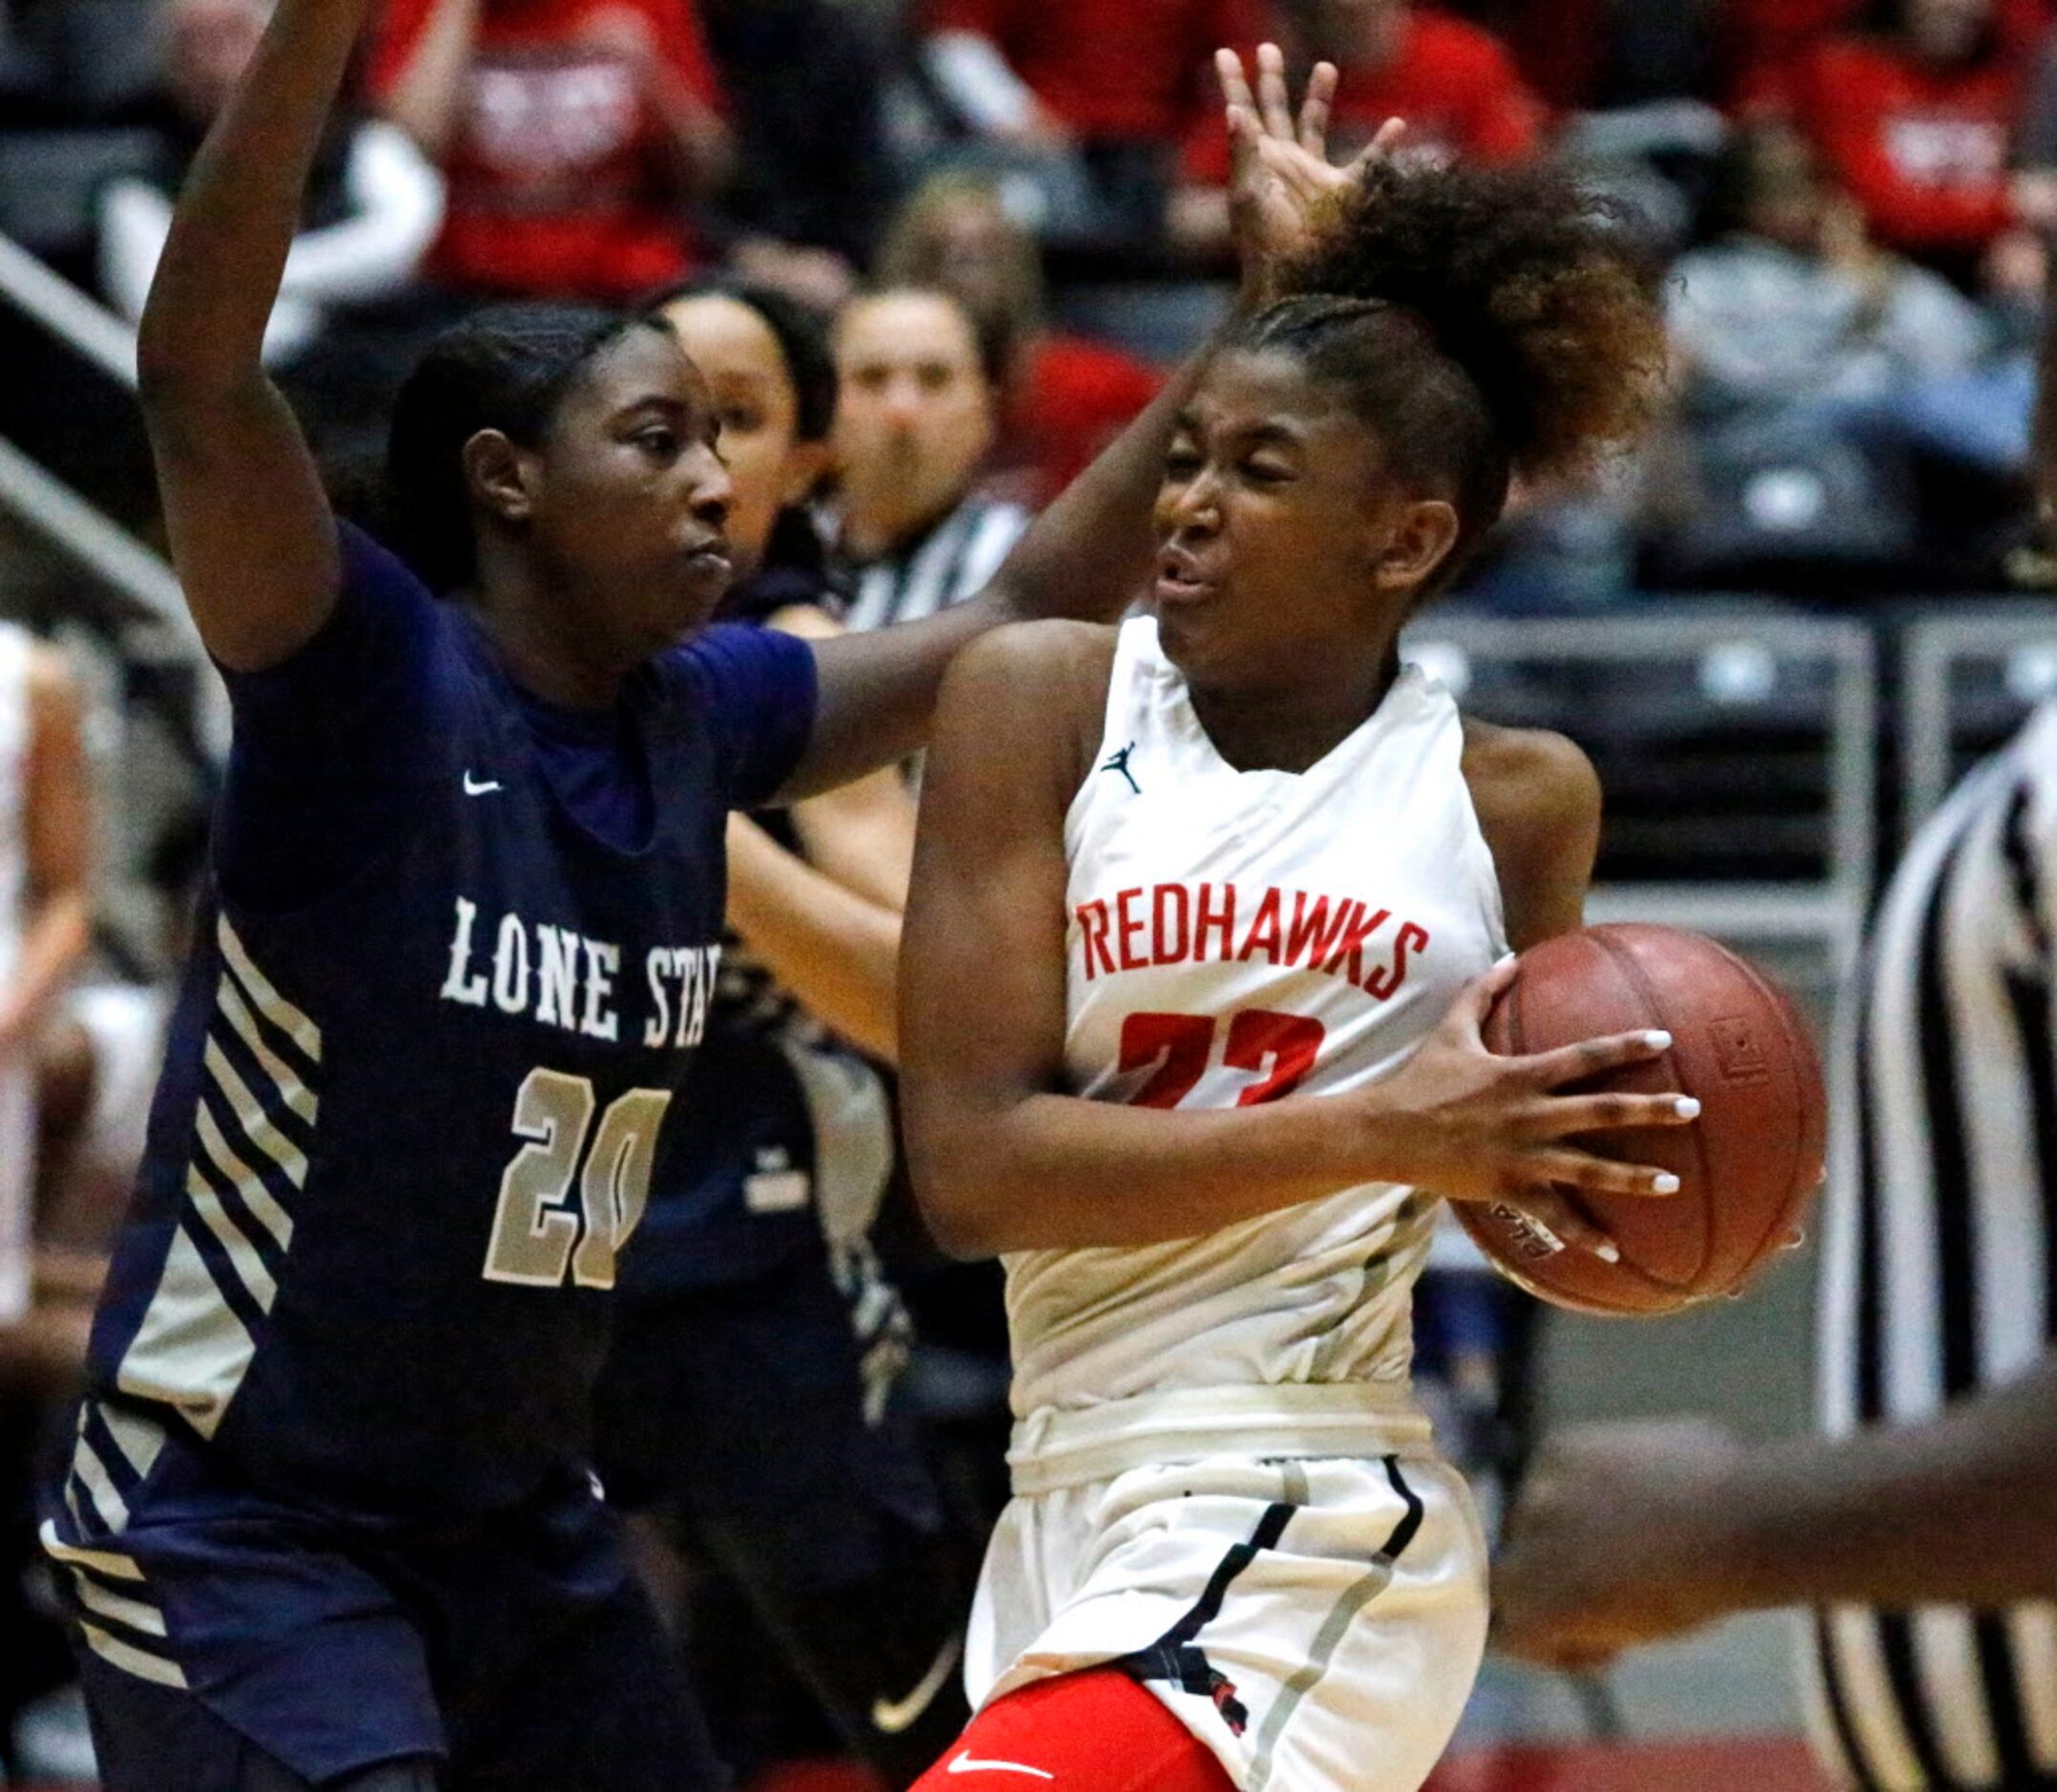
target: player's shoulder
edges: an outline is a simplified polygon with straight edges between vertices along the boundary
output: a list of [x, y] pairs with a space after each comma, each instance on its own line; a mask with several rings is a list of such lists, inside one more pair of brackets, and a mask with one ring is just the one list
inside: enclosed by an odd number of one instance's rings
[[1506, 727], [1465, 717], [1462, 769], [1483, 826], [1521, 845], [1531, 846], [1560, 836], [1583, 837], [1597, 828], [1602, 802], [1600, 782], [1589, 756], [1569, 738], [1550, 730]]
[[1104, 693], [1115, 656], [1118, 629], [1114, 626], [1051, 618], [1004, 624], [985, 632], [964, 649], [952, 664], [950, 678], [961, 687], [973, 686], [984, 692], [1012, 691], [1023, 698], [1047, 700], [1089, 691], [1096, 702]]
[[1061, 619], [1043, 619], [1001, 625], [980, 636], [955, 657], [945, 682], [939, 740], [972, 728], [994, 744], [1004, 741], [1012, 749], [1042, 747], [1053, 761], [1083, 765], [1097, 746], [1118, 636], [1117, 627]]

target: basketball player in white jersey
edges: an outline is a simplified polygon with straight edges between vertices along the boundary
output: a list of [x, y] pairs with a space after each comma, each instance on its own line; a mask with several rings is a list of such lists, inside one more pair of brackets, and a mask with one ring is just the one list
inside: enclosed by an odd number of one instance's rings
[[22, 1321], [31, 1305], [36, 1034], [89, 940], [90, 904], [87, 888], [89, 809], [75, 685], [61, 656], [14, 625], [0, 625], [0, 1325]]
[[1272, 273], [1188, 382], [1156, 505], [1155, 612], [1121, 626], [1008, 629], [962, 656], [948, 679], [925, 799], [903, 985], [908, 1140], [923, 1205], [946, 1247], [1006, 1258], [1015, 1368], [1014, 1498], [992, 1540], [971, 1625], [966, 1675], [979, 1716], [921, 1788], [1052, 1781], [1074, 1792], [1412, 1792], [1428, 1775], [1463, 1708], [1485, 1640], [1486, 1551], [1467, 1497], [1408, 1397], [1409, 1289], [1426, 1251], [1438, 1198], [1519, 1200], [1558, 1241], [1610, 1252], [1570, 1192], [1668, 1193], [1668, 1177], [1572, 1149], [1570, 1135], [1692, 1119], [1683, 1097], [1552, 1094], [1598, 1068], [1648, 1058], [1663, 1035], [1629, 1035], [1531, 1059], [1494, 1059], [1478, 1036], [1506, 952], [1578, 926], [1599, 823], [1591, 767], [1561, 738], [1467, 724], [1445, 690], [1398, 660], [1402, 620], [1445, 584], [1505, 505], [1510, 479], [1569, 472], [1640, 421], [1663, 349], [1647, 285], [1590, 201], [1547, 173], [1331, 171], [1319, 150], [1331, 72], [1319, 73], [1296, 131], [1276, 51], [1264, 54], [1260, 112], [1226, 58], [1245, 263]]

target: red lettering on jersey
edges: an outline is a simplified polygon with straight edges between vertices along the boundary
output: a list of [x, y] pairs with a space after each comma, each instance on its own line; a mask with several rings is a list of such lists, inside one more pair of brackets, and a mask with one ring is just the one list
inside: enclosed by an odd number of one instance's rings
[[1383, 908], [1367, 911], [1363, 905], [1353, 902], [1351, 918], [1343, 939], [1330, 961], [1322, 968], [1334, 975], [1346, 958], [1348, 964], [1347, 980], [1357, 983], [1362, 975], [1363, 948], [1366, 942], [1390, 917], [1390, 911]]
[[1191, 944], [1189, 892], [1183, 885], [1166, 884], [1155, 886], [1153, 898], [1152, 924], [1152, 960], [1157, 966], [1181, 963], [1188, 957]]
[[1431, 942], [1428, 932], [1416, 924], [1403, 923], [1395, 941], [1392, 962], [1389, 966], [1377, 969], [1363, 982], [1361, 987], [1376, 999], [1382, 1001], [1390, 998], [1402, 985], [1406, 976], [1409, 950], [1423, 951]]
[[[1205, 882], [1200, 885], [1192, 956], [1197, 961], [1209, 957], [1208, 937], [1211, 932], [1218, 933], [1218, 948], [1211, 955], [1224, 963], [1233, 956], [1233, 939], [1236, 906], [1236, 887], [1232, 885], [1216, 886]], [[1214, 906], [1214, 899], [1218, 892], [1220, 907]]]
[[1144, 894], [1140, 886], [1118, 892], [1115, 901], [1117, 950], [1120, 968], [1126, 971], [1146, 968], [1148, 961], [1136, 954], [1132, 946], [1132, 940], [1141, 935], [1146, 924], [1142, 916], [1132, 912], [1132, 905]]
[[1074, 912], [1082, 931], [1085, 964], [1088, 980], [1092, 981], [1103, 968], [1111, 975], [1117, 969], [1109, 949], [1110, 916], [1107, 904], [1101, 900], [1094, 900], [1079, 906]]
[[1295, 909], [1287, 940], [1286, 964], [1297, 965], [1305, 962], [1312, 968], [1319, 968], [1343, 934], [1347, 915], [1346, 908], [1340, 908], [1333, 927], [1328, 925], [1329, 898], [1317, 896], [1310, 906], [1305, 893], [1296, 891]]
[[1281, 892], [1273, 886], [1266, 890], [1238, 956], [1242, 961], [1249, 961], [1259, 948], [1266, 951], [1274, 965], [1279, 962], [1281, 955], [1280, 923]]

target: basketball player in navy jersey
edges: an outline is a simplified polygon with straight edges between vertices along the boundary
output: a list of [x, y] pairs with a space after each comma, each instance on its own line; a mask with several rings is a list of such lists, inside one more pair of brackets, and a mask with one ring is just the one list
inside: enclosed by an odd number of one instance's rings
[[1585, 758], [1563, 738], [1472, 723], [1397, 647], [1404, 619], [1444, 588], [1504, 508], [1512, 480], [1574, 472], [1639, 425], [1662, 366], [1662, 323], [1631, 249], [1588, 196], [1549, 171], [1332, 170], [1321, 154], [1326, 76], [1296, 122], [1273, 50], [1254, 101], [1227, 55], [1239, 233], [1295, 245], [1245, 257], [1271, 275], [1185, 386], [1156, 503], [1154, 611], [1110, 628], [1053, 622], [999, 632], [965, 653], [946, 679], [921, 814], [902, 1004], [907, 1136], [917, 1189], [941, 1240], [960, 1254], [1003, 1256], [1014, 1364], [1013, 1498], [994, 1533], [969, 1627], [966, 1683], [980, 1713], [920, 1789], [1048, 1781], [1077, 1792], [1415, 1792], [1462, 1712], [1485, 1643], [1486, 1546], [1468, 1499], [1408, 1395], [1410, 1286], [1425, 1259], [1438, 1198], [1521, 1201], [1567, 1244], [1609, 1252], [1575, 1194], [1663, 1195], [1675, 1180], [1577, 1149], [1578, 1134], [1692, 1120], [1691, 1098], [1557, 1093], [1601, 1065], [1647, 1059], [1666, 1035], [1642, 1033], [1532, 1058], [1494, 1058], [1479, 1036], [1506, 953], [1578, 927], [1598, 837], [1599, 791]]
[[142, 391], [175, 559], [201, 636], [228, 677], [237, 719], [210, 875], [135, 1197], [94, 1327], [89, 1390], [43, 1532], [73, 1608], [104, 1782], [120, 1792], [306, 1786], [707, 1787], [719, 1778], [585, 1467], [588, 1418], [618, 1258], [679, 1148], [684, 1064], [705, 1028], [723, 915], [723, 833], [729, 809], [802, 797], [896, 761], [920, 746], [949, 656], [994, 623], [1043, 613], [1112, 614], [1148, 554], [1122, 547], [1153, 482], [1165, 415], [1146, 424], [1058, 504], [983, 596], [925, 624], [815, 645], [764, 630], [698, 632], [729, 584], [729, 486], [705, 382], [661, 327], [591, 312], [492, 313], [445, 338], [407, 380], [392, 418], [386, 546], [336, 522], [260, 352], [309, 165], [369, 0], [280, 0], [183, 194], [139, 334]]

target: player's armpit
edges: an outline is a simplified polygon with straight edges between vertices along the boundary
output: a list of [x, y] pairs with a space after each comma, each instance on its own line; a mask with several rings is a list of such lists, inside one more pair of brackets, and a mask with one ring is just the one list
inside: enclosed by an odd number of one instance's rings
[[1586, 753], [1568, 738], [1549, 731], [1504, 728], [1465, 719], [1463, 767], [1476, 813], [1498, 873], [1509, 943], [1518, 952], [1584, 926], [1584, 904], [1598, 850], [1602, 798], [1599, 781]]

